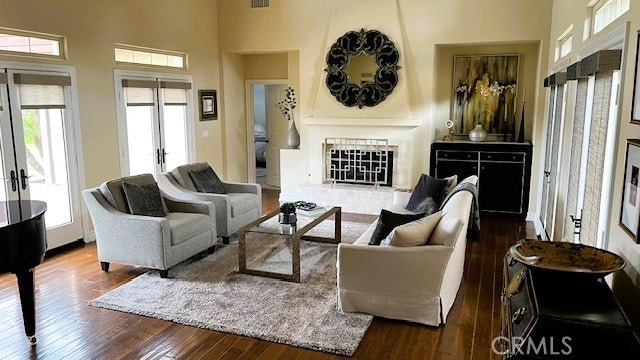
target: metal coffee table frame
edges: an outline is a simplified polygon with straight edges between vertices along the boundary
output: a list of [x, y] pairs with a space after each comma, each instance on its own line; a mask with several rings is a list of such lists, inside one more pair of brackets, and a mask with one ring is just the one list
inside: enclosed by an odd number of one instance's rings
[[[239, 272], [245, 274], [253, 275], [300, 283], [300, 240], [334, 244], [339, 244], [341, 241], [341, 207], [332, 207], [298, 230], [296, 227], [295, 232], [291, 234], [285, 234], [256, 231], [250, 230], [279, 214], [279, 209], [267, 214], [239, 229], [238, 233], [239, 245]], [[246, 239], [245, 237], [247, 232], [251, 232], [262, 233], [266, 235], [270, 235], [286, 237], [290, 238], [292, 257], [292, 274], [286, 274], [260, 270], [248, 269], [246, 265]], [[321, 222], [334, 215], [335, 226], [333, 238], [304, 235]]]

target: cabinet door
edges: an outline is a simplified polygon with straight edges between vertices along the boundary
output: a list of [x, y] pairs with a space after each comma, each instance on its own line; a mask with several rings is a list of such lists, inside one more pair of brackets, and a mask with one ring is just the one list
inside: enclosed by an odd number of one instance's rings
[[522, 214], [524, 177], [524, 163], [495, 162], [485, 161], [480, 161], [479, 190], [478, 199], [481, 210], [486, 211], [518, 214]]
[[449, 176], [456, 175], [458, 176], [458, 182], [459, 182], [469, 176], [474, 175], [478, 175], [478, 161], [447, 160], [442, 160], [438, 159], [437, 162], [435, 174], [434, 176], [441, 179]]

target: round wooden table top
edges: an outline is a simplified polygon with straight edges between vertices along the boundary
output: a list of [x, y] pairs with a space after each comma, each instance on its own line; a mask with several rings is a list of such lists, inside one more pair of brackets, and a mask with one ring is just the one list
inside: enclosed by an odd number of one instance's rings
[[585, 245], [566, 242], [556, 242], [536, 240], [522, 242], [514, 245], [510, 249], [511, 255], [517, 260], [528, 266], [540, 269], [599, 276], [603, 276], [621, 269], [625, 266], [625, 262], [623, 258], [611, 252], [594, 247]]

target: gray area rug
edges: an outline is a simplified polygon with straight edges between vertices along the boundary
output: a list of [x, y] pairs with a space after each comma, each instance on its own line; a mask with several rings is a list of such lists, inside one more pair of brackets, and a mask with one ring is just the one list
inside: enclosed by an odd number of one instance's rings
[[[343, 355], [352, 355], [357, 348], [372, 320], [372, 316], [361, 314], [341, 314], [336, 307], [336, 262], [337, 246], [301, 241], [301, 284], [237, 273], [238, 267], [238, 245], [232, 239], [232, 244], [219, 247], [215, 254], [180, 264], [170, 269], [168, 279], [161, 279], [157, 271], [150, 271], [115, 289], [89, 302], [89, 305], [167, 320], [183, 324]], [[283, 241], [266, 240], [259, 237], [247, 237], [247, 255], [249, 267], [286, 273], [291, 271], [290, 250]], [[367, 224], [342, 221], [342, 242], [352, 242], [367, 229]], [[308, 234], [319, 236], [333, 236], [333, 220], [325, 220]]]

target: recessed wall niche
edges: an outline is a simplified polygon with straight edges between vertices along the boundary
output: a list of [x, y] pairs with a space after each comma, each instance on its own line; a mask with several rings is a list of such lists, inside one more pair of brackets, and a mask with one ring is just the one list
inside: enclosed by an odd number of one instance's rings
[[[453, 65], [455, 56], [491, 55], [500, 54], [519, 54], [519, 67], [517, 97], [515, 102], [516, 106], [516, 129], [519, 129], [521, 106], [524, 94], [526, 103], [525, 108], [525, 127], [526, 141], [531, 141], [532, 128], [533, 124], [534, 104], [537, 76], [537, 71], [540, 47], [538, 41], [533, 42], [480, 44], [442, 44], [436, 45], [434, 69], [436, 118], [434, 118], [436, 131], [434, 139], [439, 140], [449, 132], [445, 125], [445, 121], [453, 118]], [[502, 135], [490, 135], [487, 141], [502, 141]], [[466, 136], [455, 137], [460, 140], [467, 140]]]

